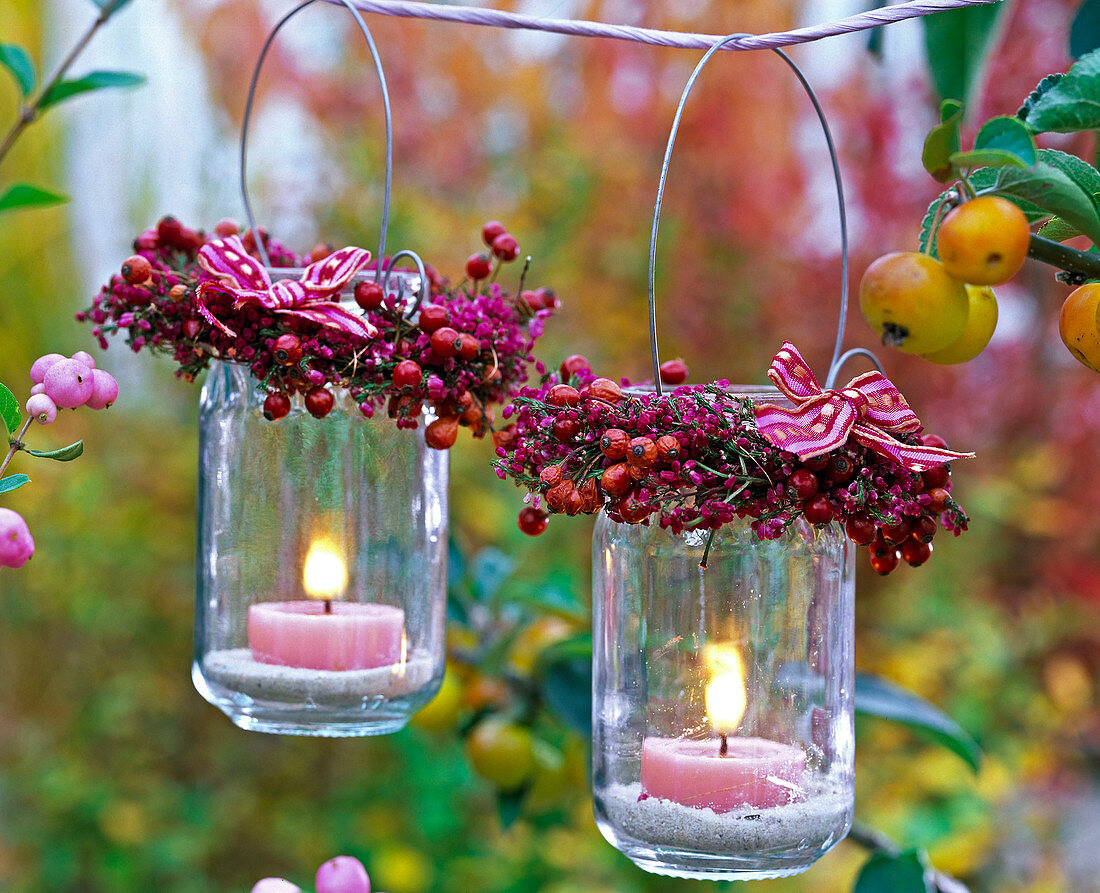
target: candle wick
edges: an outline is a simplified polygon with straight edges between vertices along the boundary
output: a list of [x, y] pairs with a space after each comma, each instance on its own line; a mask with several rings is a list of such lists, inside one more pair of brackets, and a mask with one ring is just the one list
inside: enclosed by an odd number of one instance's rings
[[719, 752], [720, 756], [726, 756], [728, 751], [728, 741], [726, 733], [720, 733], [720, 738], [721, 740]]
[[324, 614], [332, 614], [332, 599], [324, 599]]

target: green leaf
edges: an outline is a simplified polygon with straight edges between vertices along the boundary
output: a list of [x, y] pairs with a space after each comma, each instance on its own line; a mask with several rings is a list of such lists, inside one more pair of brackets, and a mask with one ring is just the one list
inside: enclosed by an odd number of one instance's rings
[[146, 79], [142, 76], [134, 73], [114, 71], [95, 71], [77, 79], [60, 81], [44, 94], [39, 105], [42, 110], [79, 94], [100, 89], [130, 87], [142, 84]]
[[31, 481], [28, 475], [20, 473], [11, 475], [0, 479], [0, 493], [8, 492], [16, 489]]
[[855, 682], [855, 708], [857, 712], [899, 722], [908, 726], [921, 735], [949, 749], [965, 761], [976, 773], [979, 769], [982, 756], [980, 748], [973, 738], [945, 713], [927, 701], [889, 681], [871, 674], [857, 672]]
[[0, 213], [25, 208], [45, 206], [65, 202], [69, 200], [68, 196], [62, 193], [25, 183], [17, 183], [8, 188], [0, 197]]
[[1100, 51], [1094, 51], [1084, 56], [1063, 76], [1055, 80], [1044, 79], [1029, 98], [1018, 114], [1033, 132], [1070, 132], [1100, 128]]
[[990, 119], [982, 126], [975, 140], [974, 149], [975, 153], [986, 151], [1006, 152], [1014, 156], [1022, 166], [1030, 166], [1038, 161], [1038, 153], [1034, 138], [1028, 128], [1017, 117], [1001, 116]]
[[1038, 235], [1058, 242], [1062, 242], [1081, 235], [1079, 230], [1058, 217], [1053, 217], [1037, 231]]
[[18, 431], [20, 424], [20, 404], [11, 391], [0, 382], [0, 416], [3, 420], [9, 436], [14, 436]]
[[586, 634], [556, 643], [541, 652], [535, 671], [535, 676], [540, 686], [543, 698], [549, 708], [568, 725], [583, 735], [591, 737], [592, 689], [592, 635]]
[[949, 99], [942, 102], [940, 110], [941, 123], [931, 130], [925, 140], [922, 152], [922, 163], [926, 170], [938, 181], [947, 182], [954, 179], [955, 173], [950, 159], [960, 148], [959, 126], [964, 108], [961, 103]]
[[518, 790], [509, 792], [499, 791], [497, 795], [497, 804], [498, 816], [503, 828], [508, 828], [521, 816], [524, 800], [529, 786], [524, 786]]
[[999, 3], [945, 11], [923, 17], [926, 56], [934, 87], [941, 98], [956, 98], [969, 107], [971, 96], [977, 84], [1005, 4]]
[[1049, 149], [1041, 149], [1038, 154], [1039, 160], [1061, 171], [1075, 183], [1087, 194], [1092, 196], [1095, 204], [1097, 195], [1100, 191], [1100, 172], [1093, 166], [1074, 155], [1057, 150]]
[[0, 63], [12, 74], [16, 81], [23, 97], [27, 97], [34, 89], [36, 82], [36, 73], [30, 56], [24, 48], [15, 44], [6, 44], [0, 43]]
[[42, 451], [30, 449], [24, 449], [28, 454], [39, 458], [51, 459], [57, 461], [71, 461], [82, 455], [83, 451], [83, 441], [78, 441], [60, 449], [46, 451]]
[[1023, 104], [1017, 112], [1017, 117], [1022, 120], [1026, 120], [1032, 108], [1042, 97], [1045, 93], [1056, 85], [1066, 74], [1060, 72], [1046, 75], [1035, 87], [1025, 100]]
[[505, 581], [511, 576], [515, 569], [515, 560], [500, 550], [492, 547], [487, 547], [478, 552], [472, 560], [470, 570], [473, 593], [478, 600], [485, 602], [493, 601], [498, 595]]
[[95, 5], [106, 12], [107, 15], [110, 15], [117, 11], [131, 1], [129, 0], [92, 0]]
[[997, 169], [997, 175], [992, 187], [987, 191], [1029, 203], [1052, 215], [1060, 217], [1095, 242], [1100, 242], [1100, 218], [1091, 194], [1087, 193], [1068, 176], [1056, 167], [1042, 162], [1028, 168], [1005, 167]]
[[921, 853], [914, 849], [895, 855], [884, 853], [877, 853], [871, 856], [862, 869], [854, 887], [853, 893], [934, 893], [931, 874]]

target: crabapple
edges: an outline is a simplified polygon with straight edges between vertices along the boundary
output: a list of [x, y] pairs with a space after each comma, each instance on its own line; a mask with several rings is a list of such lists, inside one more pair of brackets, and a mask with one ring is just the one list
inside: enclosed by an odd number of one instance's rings
[[1100, 307], [1100, 283], [1090, 283], [1081, 286], [1070, 293], [1062, 306], [1059, 319], [1059, 334], [1066, 347], [1077, 360], [1094, 371], [1100, 371], [1100, 331], [1097, 326], [1098, 314]]
[[947, 273], [955, 279], [976, 285], [995, 285], [1007, 281], [1020, 269], [1027, 255], [1030, 239], [1030, 231], [1026, 216], [1016, 204], [1000, 196], [981, 196], [958, 206], [948, 213], [939, 227], [936, 239], [937, 251]]
[[338, 856], [323, 863], [318, 869], [315, 880], [316, 893], [370, 893], [370, 880], [365, 868], [359, 860], [350, 856]]
[[64, 359], [55, 363], [46, 371], [43, 381], [45, 392], [59, 408], [75, 408], [84, 404], [91, 398], [94, 388], [92, 370], [77, 360]]
[[33, 554], [35, 546], [25, 521], [18, 513], [10, 509], [0, 507], [0, 566], [15, 568], [21, 567]]
[[100, 369], [92, 369], [93, 392], [85, 404], [91, 409], [98, 410], [107, 408], [113, 404], [118, 397], [119, 387], [115, 378], [109, 373]]
[[861, 312], [868, 324], [884, 343], [908, 353], [927, 354], [945, 348], [963, 334], [969, 311], [969, 300], [963, 283], [951, 277], [938, 260], [919, 252], [892, 252], [880, 257], [869, 266], [861, 280], [859, 294]]
[[502, 790], [509, 791], [518, 789], [530, 778], [535, 769], [535, 760], [532, 736], [528, 728], [494, 716], [477, 724], [466, 740], [467, 752], [475, 772]]
[[50, 353], [42, 356], [35, 360], [30, 369], [30, 376], [32, 384], [38, 384], [42, 383], [46, 372], [59, 361], [66, 359], [62, 354], [56, 353]]
[[26, 410], [30, 416], [34, 417], [39, 424], [51, 424], [57, 417], [57, 407], [53, 400], [44, 393], [31, 395], [26, 404]]
[[998, 319], [998, 307], [994, 291], [988, 286], [965, 284], [969, 305], [967, 321], [961, 334], [944, 348], [922, 355], [924, 359], [938, 364], [951, 365], [967, 362], [977, 356], [988, 345], [995, 331]]

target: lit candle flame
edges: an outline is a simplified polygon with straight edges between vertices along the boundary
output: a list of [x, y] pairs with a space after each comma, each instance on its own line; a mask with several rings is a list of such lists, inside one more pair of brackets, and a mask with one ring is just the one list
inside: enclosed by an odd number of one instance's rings
[[334, 543], [330, 540], [321, 538], [312, 542], [305, 558], [302, 577], [304, 592], [311, 599], [328, 601], [342, 598], [347, 587], [348, 577], [346, 565]]
[[727, 644], [707, 644], [704, 649], [704, 659], [710, 678], [705, 690], [705, 699], [707, 715], [713, 728], [724, 735], [734, 733], [740, 724], [747, 707], [744, 665], [741, 654], [735, 646]]

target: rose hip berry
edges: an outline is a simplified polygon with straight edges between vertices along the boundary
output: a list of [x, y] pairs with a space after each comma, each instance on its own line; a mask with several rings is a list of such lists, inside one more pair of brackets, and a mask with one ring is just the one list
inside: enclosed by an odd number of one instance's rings
[[832, 456], [825, 470], [826, 476], [831, 480], [838, 483], [846, 482], [852, 478], [856, 469], [855, 464], [850, 457], [842, 453]]
[[552, 433], [555, 439], [562, 443], [567, 443], [571, 441], [579, 434], [581, 426], [579, 422], [573, 419], [565, 417], [560, 417], [555, 419], [552, 425]]
[[449, 327], [442, 327], [432, 333], [430, 341], [432, 351], [440, 357], [446, 359], [454, 356], [459, 350], [461, 346], [461, 340], [457, 331]]
[[546, 395], [546, 402], [551, 405], [560, 407], [571, 406], [576, 406], [580, 401], [580, 392], [575, 388], [566, 384], [559, 384], [553, 386]]
[[500, 221], [492, 220], [484, 224], [482, 231], [482, 237], [485, 244], [491, 247], [494, 240], [499, 236], [507, 232], [506, 227]]
[[355, 287], [353, 293], [356, 302], [361, 309], [369, 311], [378, 309], [382, 304], [385, 296], [383, 288], [379, 283], [371, 281], [361, 281]]
[[532, 536], [536, 536], [544, 532], [548, 525], [549, 514], [541, 510], [528, 506], [520, 510], [518, 517], [518, 525], [520, 530], [526, 534]]
[[539, 475], [540, 483], [544, 491], [556, 486], [563, 481], [563, 475], [560, 465], [547, 465], [541, 469]]
[[436, 419], [429, 424], [425, 431], [425, 443], [431, 448], [439, 450], [449, 449], [456, 442], [458, 434], [458, 419], [454, 417], [444, 417]]
[[467, 276], [471, 279], [477, 281], [486, 279], [490, 275], [491, 269], [491, 257], [486, 253], [482, 252], [473, 254], [467, 259], [465, 268]]
[[420, 308], [418, 324], [423, 332], [430, 334], [443, 327], [449, 324], [450, 320], [449, 310], [445, 306], [439, 305], [428, 305]]
[[912, 523], [910, 519], [906, 518], [895, 525], [887, 526], [882, 529], [884, 539], [888, 544], [899, 545], [907, 539], [912, 531]]
[[608, 403], [615, 404], [619, 403], [623, 399], [622, 388], [615, 382], [606, 378], [597, 378], [590, 383], [587, 387], [587, 396], [593, 399], [601, 400]]
[[276, 338], [272, 346], [272, 354], [277, 364], [284, 366], [292, 366], [300, 362], [303, 356], [303, 351], [299, 337], [289, 332]]
[[563, 382], [567, 383], [575, 375], [582, 371], [591, 369], [588, 359], [582, 355], [576, 354], [568, 357], [560, 364], [560, 376]]
[[681, 445], [679, 440], [675, 436], [666, 434], [658, 437], [655, 443], [658, 451], [658, 456], [661, 461], [668, 462], [672, 462], [678, 460], [681, 454]]
[[925, 434], [921, 436], [921, 441], [924, 446], [943, 448], [947, 448], [947, 443], [943, 438], [935, 434]]
[[921, 476], [926, 490], [930, 490], [934, 488], [943, 488], [947, 483], [950, 476], [950, 471], [948, 465], [944, 464], [932, 468], [922, 472]]
[[181, 333], [183, 337], [189, 340], [194, 340], [198, 337], [202, 330], [202, 325], [198, 319], [188, 319], [183, 322], [181, 326]]
[[600, 441], [600, 448], [605, 458], [616, 461], [625, 458], [630, 441], [629, 435], [621, 429], [611, 428], [605, 431]]
[[135, 285], [141, 284], [149, 280], [152, 274], [152, 266], [148, 259], [141, 255], [134, 255], [124, 261], [121, 267], [121, 275], [128, 284]]
[[829, 523], [834, 515], [834, 509], [828, 498], [822, 494], [818, 494], [804, 501], [802, 505], [802, 511], [807, 520], [813, 525], [821, 525]]
[[800, 501], [808, 499], [816, 494], [819, 489], [819, 480], [813, 472], [805, 468], [798, 468], [788, 477], [787, 486], [793, 497]]
[[917, 567], [927, 561], [931, 554], [933, 546], [929, 543], [925, 543], [911, 537], [900, 544], [900, 550], [901, 556], [910, 566]]
[[849, 539], [857, 545], [869, 545], [874, 541], [877, 529], [873, 520], [863, 513], [857, 513], [849, 516], [845, 523], [845, 531]]
[[304, 396], [304, 405], [308, 412], [316, 418], [323, 418], [332, 410], [335, 402], [332, 392], [322, 386], [314, 386], [307, 391]]
[[515, 260], [518, 256], [520, 252], [520, 247], [518, 242], [510, 233], [505, 232], [497, 236], [493, 241], [491, 246], [493, 254], [503, 261], [508, 262]]
[[829, 463], [831, 458], [829, 454], [825, 454], [801, 460], [802, 465], [811, 471], [818, 472], [825, 470]]
[[872, 553], [870, 557], [870, 563], [872, 568], [879, 574], [883, 576], [887, 575], [897, 568], [900, 560], [899, 555], [896, 549], [891, 548], [881, 554]]
[[911, 536], [924, 543], [931, 543], [937, 531], [939, 525], [934, 518], [928, 515], [924, 515], [919, 518], [914, 520], [912, 527], [912, 532]]
[[457, 354], [460, 359], [468, 361], [474, 359], [480, 354], [481, 350], [480, 341], [473, 335], [466, 333], [459, 334], [459, 346]]
[[630, 465], [645, 469], [651, 468], [659, 460], [659, 453], [655, 441], [647, 436], [634, 437], [629, 441], [627, 453], [627, 460]]
[[610, 466], [603, 471], [600, 481], [603, 491], [613, 497], [619, 497], [626, 493], [632, 485], [632, 481], [629, 471], [629, 465], [621, 462]]
[[291, 406], [289, 397], [284, 392], [271, 392], [265, 399], [263, 405], [262, 412], [265, 418], [270, 421], [275, 421], [284, 417], [289, 413]]
[[392, 376], [392, 380], [395, 387], [402, 388], [413, 388], [417, 386], [421, 383], [423, 376], [423, 372], [421, 366], [415, 360], [403, 360], [394, 367]]
[[686, 381], [689, 374], [689, 370], [686, 364], [680, 358], [663, 362], [659, 368], [659, 372], [662, 383], [672, 385], [678, 385]]
[[945, 510], [949, 497], [948, 491], [940, 486], [926, 491], [931, 501], [928, 507], [931, 512], [938, 514]]

